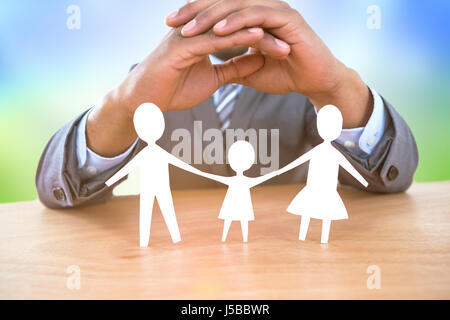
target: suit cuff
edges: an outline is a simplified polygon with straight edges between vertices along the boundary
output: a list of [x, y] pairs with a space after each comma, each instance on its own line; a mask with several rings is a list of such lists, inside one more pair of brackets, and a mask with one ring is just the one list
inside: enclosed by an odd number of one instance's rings
[[372, 114], [365, 127], [350, 129], [343, 129], [339, 138], [335, 141], [356, 155], [370, 155], [383, 136], [386, 129], [387, 116], [383, 100], [377, 92], [371, 89], [370, 89], [373, 97], [374, 105]]
[[81, 171], [80, 174], [86, 178], [93, 177], [106, 171], [123, 162], [132, 151], [136, 144], [138, 139], [123, 153], [117, 156], [110, 158], [102, 157], [87, 147], [86, 138], [86, 121], [92, 109], [91, 108], [83, 117], [80, 121], [77, 129], [76, 138], [76, 150], [78, 163], [78, 167]]

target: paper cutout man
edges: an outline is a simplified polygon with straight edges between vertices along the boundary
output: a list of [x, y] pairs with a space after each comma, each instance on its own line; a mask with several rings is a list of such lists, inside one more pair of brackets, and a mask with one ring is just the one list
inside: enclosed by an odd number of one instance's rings
[[139, 223], [140, 237], [140, 247], [147, 247], [149, 241], [153, 204], [156, 197], [173, 242], [179, 242], [181, 238], [176, 218], [170, 186], [168, 165], [171, 164], [192, 173], [201, 174], [202, 172], [194, 168], [166, 151], [155, 143], [163, 134], [165, 127], [164, 115], [156, 105], [149, 103], [145, 103], [137, 108], [133, 118], [135, 129], [141, 140], [147, 142], [148, 146], [143, 149], [130, 161], [105, 183], [106, 185], [111, 186], [135, 169], [140, 167], [140, 219]]
[[246, 171], [253, 165], [255, 158], [255, 151], [250, 143], [242, 140], [232, 144], [228, 153], [228, 161], [232, 169], [236, 172], [236, 176], [228, 177], [220, 176], [207, 173], [199, 174], [206, 177], [229, 186], [223, 204], [220, 211], [219, 218], [224, 220], [224, 225], [222, 238], [222, 242], [225, 242], [232, 221], [240, 221], [241, 225], [243, 239], [244, 243], [248, 241], [248, 222], [254, 220], [254, 214], [250, 191], [251, 188], [278, 175], [278, 170], [263, 176], [254, 178], [248, 177], [242, 173]]
[[314, 148], [280, 170], [280, 174], [292, 169], [310, 160], [309, 165], [307, 182], [305, 187], [292, 201], [287, 210], [290, 213], [302, 216], [299, 235], [299, 240], [305, 240], [309, 224], [311, 218], [322, 219], [322, 228], [321, 243], [327, 243], [332, 220], [348, 219], [347, 211], [337, 191], [337, 186], [339, 166], [341, 166], [363, 185], [367, 187], [368, 183], [361, 175], [351, 164], [331, 143], [340, 136], [342, 130], [343, 120], [341, 112], [335, 106], [329, 105], [319, 110], [317, 117], [317, 126], [319, 134], [324, 141]]

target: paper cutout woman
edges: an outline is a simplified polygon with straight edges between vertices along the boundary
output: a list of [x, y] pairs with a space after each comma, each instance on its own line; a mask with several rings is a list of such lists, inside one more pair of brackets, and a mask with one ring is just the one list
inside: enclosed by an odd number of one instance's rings
[[167, 226], [173, 242], [179, 242], [181, 238], [176, 218], [170, 186], [168, 165], [171, 164], [187, 171], [197, 174], [204, 174], [202, 172], [184, 162], [166, 151], [155, 143], [163, 134], [165, 127], [164, 115], [156, 105], [149, 103], [145, 103], [138, 107], [135, 112], [133, 118], [135, 129], [138, 135], [143, 141], [147, 142], [148, 146], [143, 149], [130, 161], [105, 183], [107, 186], [111, 186], [135, 169], [140, 167], [140, 247], [147, 247], [149, 242], [152, 213], [154, 199], [156, 198]]
[[310, 161], [306, 186], [292, 201], [287, 210], [290, 213], [302, 216], [299, 235], [299, 240], [305, 240], [309, 224], [311, 218], [322, 219], [322, 228], [321, 243], [327, 243], [332, 220], [348, 219], [347, 211], [337, 191], [337, 187], [339, 166], [341, 166], [363, 185], [367, 187], [368, 183], [343, 155], [330, 143], [341, 135], [343, 121], [341, 112], [335, 106], [329, 105], [319, 110], [317, 117], [317, 126], [319, 134], [324, 141], [314, 148], [280, 170], [279, 174], [286, 172], [302, 164], [307, 161]]
[[248, 177], [242, 174], [253, 165], [255, 158], [255, 152], [251, 144], [246, 141], [238, 141], [231, 145], [228, 154], [228, 160], [231, 168], [236, 172], [236, 176], [227, 177], [206, 173], [200, 174], [206, 177], [229, 186], [220, 211], [219, 218], [224, 220], [224, 225], [222, 238], [222, 242], [225, 242], [232, 221], [240, 221], [241, 225], [243, 239], [244, 243], [248, 241], [248, 222], [254, 220], [254, 214], [250, 191], [251, 188], [264, 182], [279, 174], [275, 171], [263, 176], [254, 178]]

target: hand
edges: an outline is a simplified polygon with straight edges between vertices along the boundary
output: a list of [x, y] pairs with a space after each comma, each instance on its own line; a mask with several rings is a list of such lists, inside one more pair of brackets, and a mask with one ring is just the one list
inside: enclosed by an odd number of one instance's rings
[[[181, 35], [181, 28], [174, 28], [163, 40], [160, 45], [133, 70], [117, 90], [122, 105], [132, 112], [142, 103], [151, 102], [159, 106], [163, 111], [187, 109], [199, 104], [211, 96], [221, 86], [236, 79], [244, 78], [262, 67], [264, 60], [260, 54], [254, 54], [238, 57], [223, 64], [214, 66], [210, 62], [208, 55], [220, 50], [234, 47], [240, 45], [247, 46], [256, 44], [261, 40], [268, 37], [261, 28], [242, 28], [236, 32], [229, 33], [225, 36], [216, 36], [212, 31], [200, 34], [194, 37], [186, 38]], [[277, 54], [277, 48], [267, 47], [272, 53]]]
[[286, 50], [279, 47], [272, 41], [266, 41], [274, 37], [265, 33], [261, 28], [244, 28], [226, 36], [216, 36], [212, 31], [190, 38], [184, 38], [181, 34], [181, 28], [175, 28], [164, 38], [160, 45], [129, 73], [125, 80], [115, 89], [106, 95], [102, 102], [89, 115], [86, 128], [86, 138], [88, 147], [99, 155], [110, 157], [117, 155], [125, 151], [137, 137], [133, 126], [132, 117], [136, 108], [146, 102], [151, 102], [159, 106], [163, 111], [187, 109], [196, 106], [208, 98], [221, 86], [236, 79], [244, 78], [262, 67], [264, 63], [264, 59], [259, 53], [235, 58], [223, 64], [214, 66], [210, 62], [208, 55], [217, 51], [241, 45], [248, 46], [257, 44], [271, 55], [280, 57], [285, 55]]
[[[371, 112], [371, 97], [368, 89], [356, 73], [341, 63], [315, 33], [299, 13], [284, 2], [273, 0], [198, 0], [189, 3], [183, 7], [176, 13], [168, 17], [166, 21], [169, 26], [176, 27], [184, 26], [181, 32], [184, 37], [192, 37], [211, 30], [218, 36], [226, 36], [244, 28], [256, 26], [261, 27], [276, 38], [269, 39], [265, 42], [275, 41], [279, 45], [284, 46], [289, 55], [284, 59], [271, 55], [264, 55], [265, 61], [263, 67], [256, 72], [247, 75], [235, 81], [272, 94], [283, 94], [291, 92], [299, 92], [309, 97], [316, 107], [320, 108], [327, 104], [333, 104], [339, 106], [344, 118], [344, 127], [355, 127], [363, 125], [367, 122]], [[259, 51], [264, 51], [259, 45], [261, 41], [252, 46], [251, 53], [255, 54]]]

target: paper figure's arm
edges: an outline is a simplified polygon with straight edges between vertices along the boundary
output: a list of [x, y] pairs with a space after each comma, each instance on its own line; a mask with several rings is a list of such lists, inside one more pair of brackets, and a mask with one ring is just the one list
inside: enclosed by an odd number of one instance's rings
[[250, 187], [251, 188], [260, 184], [272, 178], [281, 174], [280, 172], [281, 170], [282, 169], [274, 171], [262, 176], [254, 178], [251, 178], [251, 182]]
[[171, 164], [184, 170], [203, 177], [217, 181], [221, 183], [229, 185], [228, 184], [228, 177], [225, 177], [212, 174], [206, 173], [192, 166], [181, 160], [175, 156], [167, 152], [168, 158], [168, 162]]
[[142, 160], [143, 153], [145, 152], [145, 149], [140, 152], [124, 166], [109, 179], [104, 183], [109, 187], [114, 184], [121, 179], [138, 167]]
[[278, 174], [279, 175], [284, 174], [284, 173], [293, 169], [310, 160], [314, 151], [314, 149], [312, 149], [287, 165], [284, 167], [276, 171]]
[[252, 182], [251, 187], [253, 187], [262, 183], [274, 177], [282, 174], [302, 164], [311, 159], [312, 154], [312, 150], [310, 150], [310, 151], [293, 161], [291, 163], [280, 169], [272, 172], [263, 176], [255, 178], [252, 179]]
[[202, 172], [201, 176], [205, 177], [209, 179], [214, 180], [223, 184], [228, 185], [230, 184], [230, 179], [233, 177], [227, 177], [213, 174]]
[[364, 178], [353, 166], [340, 152], [336, 150], [336, 151], [338, 154], [339, 164], [350, 174], [356, 179], [365, 187], [369, 186], [368, 185], [368, 183]]

